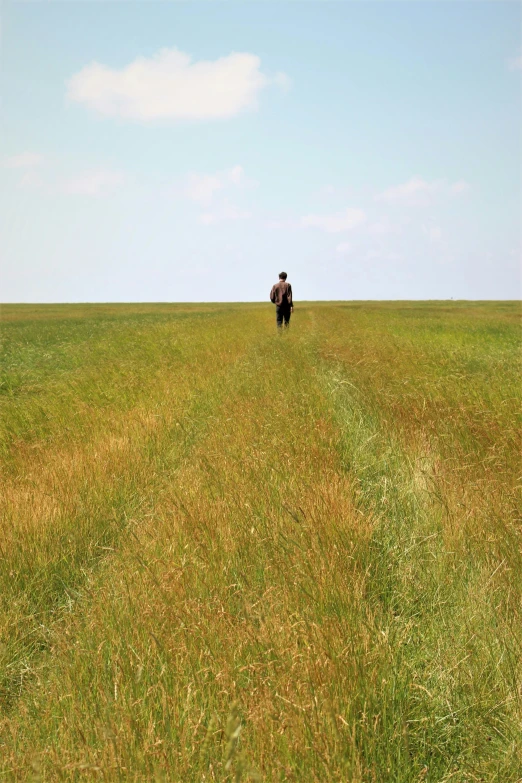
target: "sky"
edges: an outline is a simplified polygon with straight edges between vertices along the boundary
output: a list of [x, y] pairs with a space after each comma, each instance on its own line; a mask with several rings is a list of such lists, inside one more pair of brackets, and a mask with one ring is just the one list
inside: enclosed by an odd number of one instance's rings
[[522, 134], [522, 6], [517, 2], [386, 1], [202, 2], [3, 2], [1, 15], [0, 302], [265, 301], [280, 271], [287, 271], [296, 300], [517, 299], [521, 296]]

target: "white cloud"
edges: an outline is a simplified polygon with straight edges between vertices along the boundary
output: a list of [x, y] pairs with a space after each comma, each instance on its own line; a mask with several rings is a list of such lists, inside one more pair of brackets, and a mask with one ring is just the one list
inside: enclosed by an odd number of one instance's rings
[[366, 215], [362, 209], [347, 208], [346, 210], [336, 213], [328, 215], [322, 215], [312, 214], [301, 218], [301, 225], [308, 227], [314, 227], [329, 233], [339, 233], [349, 231], [361, 224], [366, 220]]
[[337, 191], [336, 187], [330, 184], [329, 184], [322, 186], [318, 191], [318, 195], [323, 196], [330, 196], [334, 195]]
[[403, 254], [387, 250], [382, 248], [376, 249], [370, 249], [366, 254], [366, 259], [371, 261], [372, 260], [380, 260], [389, 262], [393, 262], [402, 261], [404, 257]]
[[247, 219], [251, 217], [251, 213], [248, 211], [242, 210], [231, 204], [227, 203], [223, 203], [211, 212], [207, 212], [200, 215], [200, 222], [205, 225], [211, 225], [226, 221], [234, 221]]
[[292, 213], [276, 213], [274, 214], [270, 214], [263, 219], [263, 224], [266, 228], [280, 230], [289, 230], [293, 231], [299, 228], [301, 224], [301, 221], [295, 218]]
[[209, 206], [214, 200], [217, 193], [233, 188], [251, 188], [257, 186], [257, 182], [246, 177], [244, 170], [240, 165], [235, 165], [230, 169], [212, 174], [203, 174], [195, 172], [190, 172], [187, 176], [185, 185], [182, 188], [182, 194], [187, 198], [203, 206]]
[[283, 74], [277, 74], [272, 80], [260, 70], [260, 58], [250, 53], [233, 53], [213, 61], [192, 62], [189, 55], [174, 48], [161, 50], [151, 58], [140, 57], [121, 69], [114, 69], [95, 62], [85, 67], [68, 81], [68, 98], [105, 115], [116, 116], [138, 121], [219, 119], [232, 117], [244, 110], [256, 108], [259, 92], [273, 82], [286, 90], [291, 80]]
[[345, 255], [350, 253], [352, 248], [352, 244], [348, 242], [343, 242], [339, 244], [338, 244], [336, 248], [336, 253], [340, 255]]
[[126, 181], [126, 177], [120, 172], [100, 169], [85, 172], [71, 179], [64, 181], [58, 185], [58, 190], [63, 193], [74, 195], [99, 196], [112, 192], [123, 185]]
[[41, 165], [44, 159], [42, 155], [28, 151], [5, 159], [2, 165], [6, 168], [19, 169], [30, 169]]
[[204, 206], [209, 205], [212, 201], [215, 193], [223, 188], [223, 181], [217, 176], [192, 173], [187, 176], [187, 184], [184, 193], [188, 199]]
[[424, 202], [440, 189], [442, 185], [441, 181], [428, 182], [420, 178], [415, 176], [405, 183], [391, 187], [381, 193], [376, 195], [375, 199], [378, 201], [384, 201], [390, 203], [417, 203]]
[[18, 187], [23, 189], [38, 190], [43, 187], [44, 183], [39, 171], [36, 167], [31, 167], [24, 170], [18, 182]]
[[32, 152], [27, 152], [5, 159], [0, 165], [6, 168], [16, 169], [20, 175], [18, 187], [36, 190], [48, 195], [57, 194], [98, 196], [112, 191], [124, 184], [128, 178], [121, 172], [100, 168], [85, 171], [67, 179], [57, 177], [56, 172], [48, 171], [46, 177], [41, 177], [41, 167], [45, 160], [43, 155]]
[[400, 233], [399, 227], [395, 224], [391, 222], [388, 216], [383, 216], [381, 219], [376, 221], [368, 226], [368, 232], [371, 234], [377, 235], [396, 234]]
[[274, 84], [280, 87], [284, 92], [288, 92], [291, 88], [293, 83], [291, 78], [287, 74], [283, 72], [278, 72], [275, 76], [273, 80]]
[[330, 184], [325, 184], [316, 190], [316, 195], [324, 201], [338, 199], [342, 202], [347, 202], [357, 197], [361, 198], [361, 189], [358, 190], [350, 186], [342, 186]]
[[470, 185], [466, 181], [460, 180], [452, 184], [448, 184], [446, 180], [442, 179], [429, 182], [415, 175], [407, 182], [389, 188], [375, 196], [375, 201], [383, 201], [392, 204], [425, 205], [431, 203], [436, 196], [445, 195], [449, 193], [461, 193], [470, 189]]
[[472, 188], [467, 182], [463, 180], [459, 180], [451, 185], [451, 191], [456, 194], [461, 193], [467, 192]]
[[431, 225], [422, 225], [422, 230], [425, 235], [433, 242], [439, 242], [442, 237], [442, 232], [439, 226], [433, 224]]
[[228, 173], [228, 177], [229, 181], [235, 185], [240, 186], [245, 184], [246, 180], [243, 168], [239, 165], [235, 165]]
[[508, 66], [509, 70], [514, 71], [522, 70], [522, 55], [517, 56], [519, 57], [511, 58], [508, 62]]
[[231, 168], [212, 174], [204, 174], [192, 172], [186, 177], [185, 183], [181, 188], [181, 194], [207, 210], [199, 215], [199, 221], [204, 225], [212, 225], [226, 221], [234, 221], [246, 219], [252, 216], [250, 212], [234, 205], [228, 199], [227, 194], [249, 188], [256, 187], [258, 183], [254, 180], [247, 178], [241, 165], [236, 165]]

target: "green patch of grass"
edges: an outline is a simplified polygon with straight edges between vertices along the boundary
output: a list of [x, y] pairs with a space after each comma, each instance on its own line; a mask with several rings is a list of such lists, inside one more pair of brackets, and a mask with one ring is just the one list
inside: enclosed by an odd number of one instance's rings
[[12, 306], [3, 314], [9, 387], [1, 396], [4, 456], [0, 628], [4, 712], [0, 722], [0, 773], [6, 781], [131, 780], [430, 781], [516, 781], [522, 778], [520, 692], [522, 567], [519, 517], [519, 312], [516, 303], [401, 303], [305, 303], [295, 310], [290, 331], [276, 335], [272, 311], [261, 305]]

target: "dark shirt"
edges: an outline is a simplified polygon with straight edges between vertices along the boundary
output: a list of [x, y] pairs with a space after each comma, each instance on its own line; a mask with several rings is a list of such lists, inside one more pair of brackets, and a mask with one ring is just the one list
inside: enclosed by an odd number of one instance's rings
[[293, 307], [292, 290], [291, 285], [285, 281], [279, 280], [280, 281], [271, 288], [270, 298], [271, 302], [278, 306], [286, 306]]

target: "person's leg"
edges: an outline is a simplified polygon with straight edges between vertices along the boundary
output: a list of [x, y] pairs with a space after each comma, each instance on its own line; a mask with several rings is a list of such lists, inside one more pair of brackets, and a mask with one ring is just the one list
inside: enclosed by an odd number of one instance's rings
[[283, 325], [284, 313], [283, 308], [280, 306], [276, 306], [276, 324], [278, 329], [281, 329]]
[[285, 327], [289, 327], [291, 314], [290, 308], [289, 308], [285, 310], [284, 317], [284, 323]]

